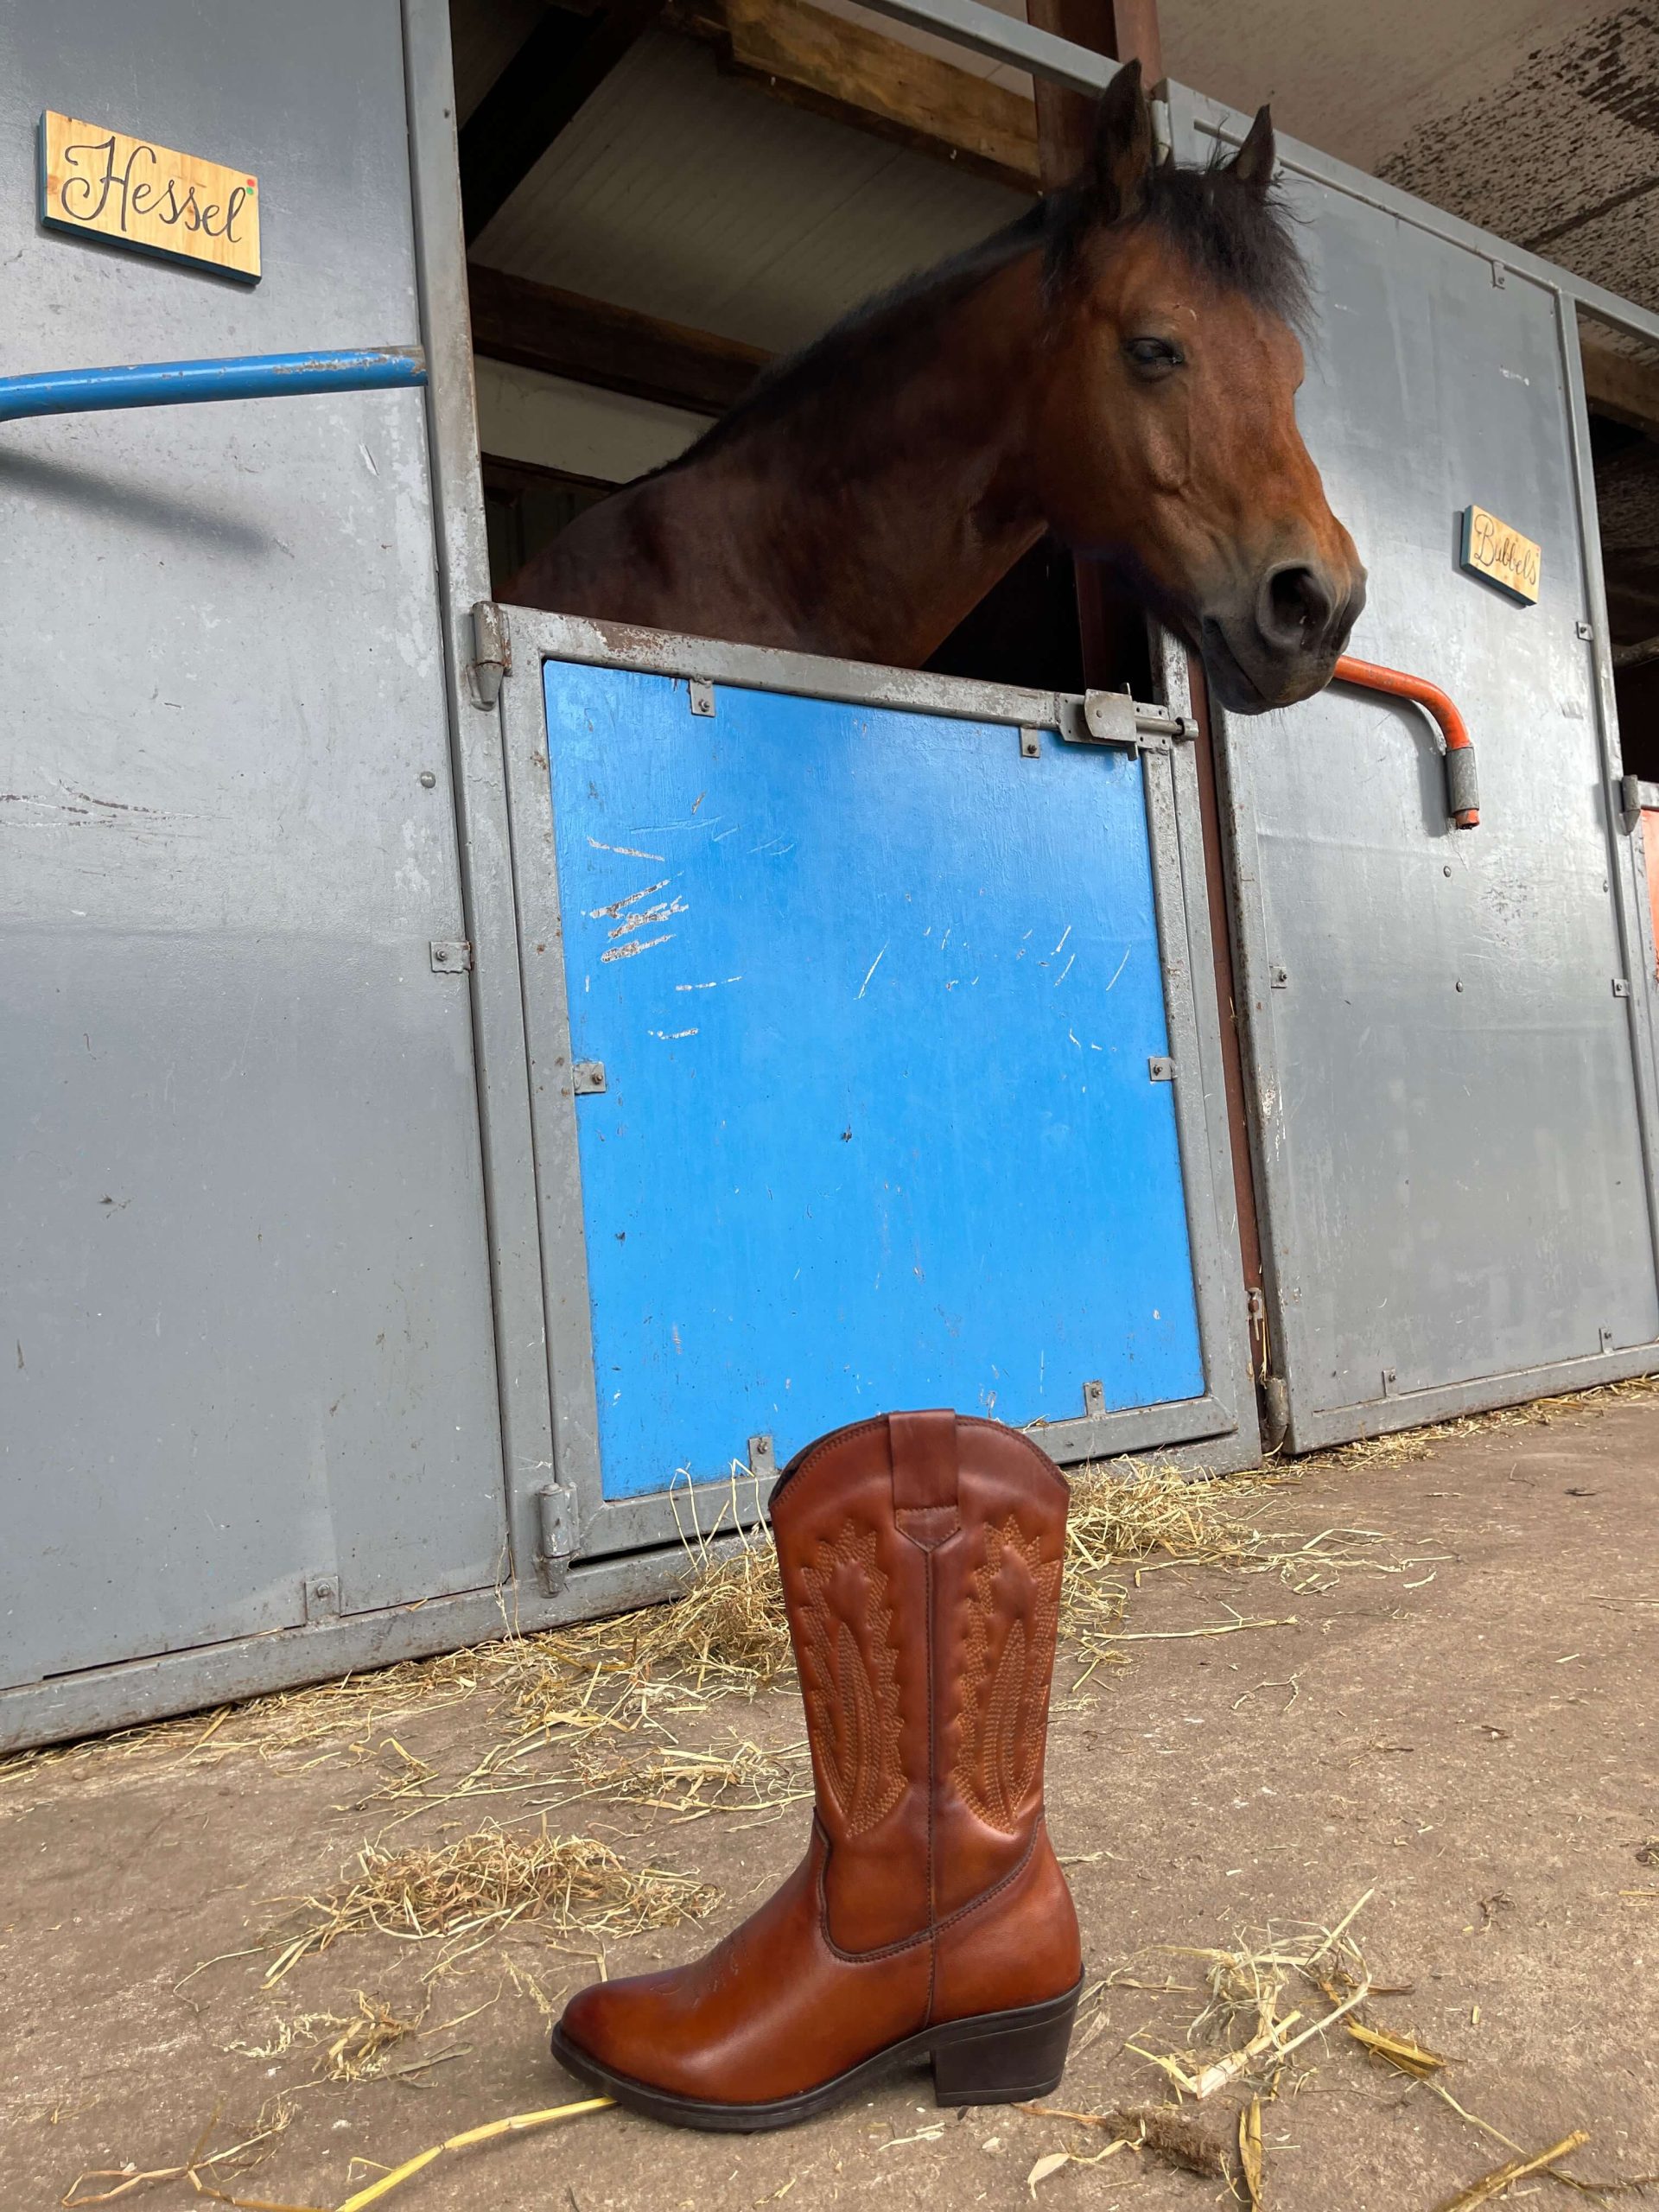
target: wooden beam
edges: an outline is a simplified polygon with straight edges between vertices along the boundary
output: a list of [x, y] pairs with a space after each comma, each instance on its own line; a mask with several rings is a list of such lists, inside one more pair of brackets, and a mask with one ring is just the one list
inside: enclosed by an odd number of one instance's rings
[[561, 6], [550, 6], [462, 127], [459, 135], [459, 162], [466, 237], [473, 241], [506, 201], [605, 77], [661, 12], [663, 0], [610, 0], [610, 4], [588, 15]]
[[[1155, 0], [1026, 0], [1027, 19], [1032, 24], [1118, 61], [1140, 59], [1147, 89], [1161, 81], [1163, 71]], [[1038, 79], [1035, 84], [1039, 159], [1045, 190], [1069, 182], [1081, 167], [1091, 143], [1095, 102], [1089, 97]]]
[[1021, 191], [1035, 193], [1039, 187], [1035, 112], [1030, 99], [938, 57], [802, 0], [724, 0], [724, 44], [729, 65], [736, 73], [759, 80], [781, 99], [888, 137]]
[[1592, 410], [1651, 435], [1659, 435], [1659, 365], [1619, 351], [1607, 338], [1580, 322], [1580, 336], [1586, 399]]
[[702, 414], [718, 416], [741, 397], [772, 356], [760, 349], [474, 264], [468, 265], [474, 350], [486, 357]]

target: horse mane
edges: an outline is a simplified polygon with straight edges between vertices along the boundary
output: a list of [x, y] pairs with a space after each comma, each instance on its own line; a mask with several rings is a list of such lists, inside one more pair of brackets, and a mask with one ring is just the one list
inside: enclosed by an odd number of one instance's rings
[[850, 373], [868, 374], [878, 364], [883, 381], [930, 345], [938, 320], [997, 270], [1045, 244], [1049, 200], [1041, 199], [1010, 225], [943, 262], [916, 273], [851, 309], [815, 340], [766, 365], [743, 397], [667, 469], [719, 449], [732, 438], [829, 393], [844, 398]]
[[[1033, 250], [1043, 253], [1046, 295], [1060, 296], [1087, 240], [1107, 224], [1097, 193], [1085, 181], [1046, 195], [1005, 228], [854, 308], [814, 340], [767, 366], [743, 397], [683, 454], [652, 474], [666, 474], [779, 417], [827, 402], [839, 408], [857, 384], [870, 380], [889, 387], [910, 363], [931, 349], [939, 321], [987, 277]], [[1309, 308], [1308, 279], [1289, 215], [1278, 194], [1243, 184], [1219, 161], [1205, 168], [1182, 168], [1167, 161], [1149, 173], [1140, 205], [1121, 228], [1155, 227], [1206, 276], [1246, 296], [1295, 327], [1305, 326]]]

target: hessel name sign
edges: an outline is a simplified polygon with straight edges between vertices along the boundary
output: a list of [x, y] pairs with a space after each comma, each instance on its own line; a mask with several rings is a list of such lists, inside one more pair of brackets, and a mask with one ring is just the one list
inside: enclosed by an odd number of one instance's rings
[[111, 245], [209, 266], [243, 282], [256, 282], [261, 272], [257, 179], [242, 171], [159, 145], [147, 139], [48, 111], [41, 118], [40, 133], [41, 219], [54, 229], [95, 237]]
[[1541, 547], [1484, 509], [1472, 505], [1463, 512], [1461, 563], [1464, 568], [1496, 583], [1528, 604], [1535, 603], [1539, 595]]

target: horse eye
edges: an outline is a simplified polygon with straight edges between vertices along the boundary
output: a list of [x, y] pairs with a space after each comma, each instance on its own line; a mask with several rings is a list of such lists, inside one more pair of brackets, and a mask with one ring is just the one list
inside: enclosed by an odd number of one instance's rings
[[1128, 359], [1141, 372], [1154, 377], [1164, 375], [1183, 364], [1183, 356], [1177, 346], [1165, 340], [1145, 337], [1128, 340], [1123, 347]]

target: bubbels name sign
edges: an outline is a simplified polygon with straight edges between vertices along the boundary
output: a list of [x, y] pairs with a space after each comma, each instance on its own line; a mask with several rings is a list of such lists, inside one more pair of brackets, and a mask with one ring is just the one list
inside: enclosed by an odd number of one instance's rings
[[160, 146], [150, 141], [47, 111], [40, 125], [41, 217], [46, 226], [137, 251], [203, 264], [244, 283], [256, 283], [261, 273], [257, 180], [243, 171]]

